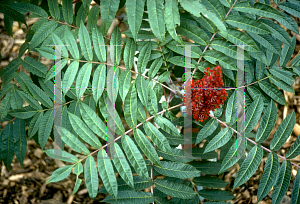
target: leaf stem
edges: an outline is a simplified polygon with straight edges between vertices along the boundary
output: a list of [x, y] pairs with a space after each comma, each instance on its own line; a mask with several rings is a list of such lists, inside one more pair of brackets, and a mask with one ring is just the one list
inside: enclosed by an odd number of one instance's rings
[[[86, 156], [80, 160], [79, 161], [78, 163], [82, 161], [87, 158], [87, 157], [92, 155], [92, 154], [96, 153], [102, 149], [106, 147], [112, 143], [120, 139], [123, 135], [121, 135], [115, 139], [114, 140], [113, 142], [108, 143], [100, 148], [101, 149], [98, 149]], [[171, 107], [166, 110], [164, 110], [158, 113], [157, 114], [150, 117], [145, 120], [145, 123], [146, 122], [150, 120], [156, 116], [161, 114], [167, 111], [168, 110], [170, 110], [178, 107], [184, 104], [182, 103], [180, 104], [179, 104], [175, 106]], [[132, 129], [131, 129], [127, 131], [123, 134], [126, 135], [130, 132], [134, 130]], [[134, 128], [137, 128], [143, 124], [144, 122], [143, 122], [139, 124]]]
[[[209, 116], [212, 118], [216, 119], [220, 124], [222, 124], [227, 127], [232, 129], [234, 132], [242, 137], [242, 135], [237, 131], [233, 128], [229, 126], [225, 123], [216, 118], [210, 114]], [[247, 140], [256, 145], [257, 145], [259, 144], [249, 138], [245, 137]], [[271, 153], [273, 152], [269, 149], [261, 145], [262, 148], [267, 151]], [[278, 154], [277, 155], [277, 156], [285, 160], [287, 160], [286, 158]], [[292, 162], [291, 162], [294, 166], [298, 167], [299, 170], [300, 168], [300, 166]]]

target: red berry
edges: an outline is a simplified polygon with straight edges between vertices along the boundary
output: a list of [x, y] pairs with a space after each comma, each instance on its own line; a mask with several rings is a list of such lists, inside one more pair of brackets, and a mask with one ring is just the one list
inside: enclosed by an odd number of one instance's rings
[[[210, 110], [214, 111], [215, 109], [219, 108], [221, 104], [225, 101], [227, 94], [225, 90], [216, 89], [215, 91], [212, 87], [222, 87], [224, 84], [222, 80], [222, 71], [220, 66], [215, 66], [217, 67], [211, 68], [207, 67], [205, 70], [205, 74], [203, 78], [199, 80], [194, 81], [192, 78], [191, 83], [192, 88], [191, 93], [191, 99], [192, 105], [188, 107], [186, 111], [190, 116], [192, 113], [195, 120], [203, 122], [203, 120], [206, 120]], [[208, 89], [200, 89], [202, 88], [210, 88]], [[186, 102], [184, 96], [183, 101]]]

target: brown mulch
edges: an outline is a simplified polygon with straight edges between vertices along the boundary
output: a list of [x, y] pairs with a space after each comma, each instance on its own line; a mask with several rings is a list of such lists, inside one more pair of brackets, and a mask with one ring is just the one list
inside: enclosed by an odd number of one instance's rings
[[[16, 204], [37, 203], [49, 204], [54, 203], [98, 203], [104, 198], [104, 194], [99, 194], [93, 201], [89, 196], [83, 181], [77, 193], [73, 196], [72, 193], [75, 183], [76, 177], [73, 173], [66, 179], [61, 182], [45, 184], [46, 182], [57, 168], [63, 166], [63, 163], [48, 157], [36, 144], [32, 138], [28, 142], [27, 153], [24, 162], [24, 170], [14, 156], [10, 172], [7, 171], [3, 163], [0, 163], [1, 172], [0, 179], [0, 203]], [[19, 48], [25, 40], [26, 31], [26, 27], [22, 24], [21, 30], [18, 26], [18, 22], [14, 22], [13, 30], [14, 38], [10, 38], [4, 30], [3, 14], [0, 14], [0, 46], [2, 57], [0, 64], [0, 69], [6, 66], [9, 62], [17, 57]], [[293, 133], [283, 147], [277, 153], [284, 156], [297, 137], [300, 133], [300, 78], [297, 78], [294, 87], [296, 95], [284, 91], [288, 106], [278, 106], [278, 113], [276, 127], [281, 123], [284, 118], [294, 110], [296, 114], [296, 124]], [[235, 203], [239, 204], [246, 203], [256, 203], [257, 198], [256, 196], [258, 187], [263, 171], [266, 159], [266, 156], [254, 175], [250, 179], [250, 180], [233, 191], [233, 194], [237, 197], [229, 203]], [[225, 189], [231, 192], [236, 175], [239, 168], [237, 163], [224, 174], [223, 179], [230, 184]], [[292, 177], [287, 193], [282, 203], [286, 204], [290, 203], [290, 199], [294, 180], [298, 169], [293, 166]], [[271, 204], [271, 191], [268, 196], [258, 203], [260, 204]], [[297, 35], [297, 43], [293, 58], [297, 54], [300, 49], [300, 40]], [[38, 19], [30, 19], [26, 17], [28, 26], [30, 26]], [[45, 149], [52, 149], [53, 146], [49, 139]], [[299, 164], [300, 158], [299, 156], [291, 160]], [[262, 144], [269, 146], [271, 138]], [[48, 62], [48, 68], [50, 68], [52, 62], [47, 60], [42, 63]], [[274, 135], [276, 129], [270, 134]], [[0, 124], [3, 126], [6, 124]]]

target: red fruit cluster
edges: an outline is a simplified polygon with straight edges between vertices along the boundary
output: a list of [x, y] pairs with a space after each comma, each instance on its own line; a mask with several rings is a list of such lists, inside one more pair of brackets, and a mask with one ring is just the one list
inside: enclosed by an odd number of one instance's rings
[[[205, 73], [204, 77], [200, 80], [194, 81], [192, 78], [191, 83], [191, 101], [192, 103], [190, 107], [186, 106], [186, 113], [193, 116], [195, 120], [203, 122], [203, 120], [206, 120], [210, 110], [214, 111], [215, 109], [219, 108], [222, 103], [226, 100], [227, 94], [224, 89], [221, 90], [216, 88], [223, 87], [224, 84], [222, 78], [222, 70], [220, 66], [217, 66], [212, 69], [208, 67], [205, 69]], [[183, 98], [184, 103], [186, 102], [184, 96]]]

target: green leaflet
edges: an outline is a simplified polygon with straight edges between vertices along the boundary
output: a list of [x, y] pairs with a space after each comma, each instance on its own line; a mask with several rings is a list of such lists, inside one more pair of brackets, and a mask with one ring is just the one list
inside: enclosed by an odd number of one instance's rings
[[67, 29], [66, 29], [64, 33], [64, 35], [65, 39], [67, 46], [68, 44], [67, 49], [70, 51], [71, 55], [74, 59], [80, 59], [78, 47], [75, 39], [73, 35], [72, 36], [72, 32]]
[[98, 153], [97, 161], [98, 165], [98, 170], [101, 178], [106, 189], [108, 193], [114, 197], [117, 197], [118, 191], [118, 187], [117, 182], [112, 164], [110, 159], [104, 159], [107, 158], [107, 154], [105, 150], [106, 149], [101, 149]]
[[151, 114], [155, 116], [157, 114], [158, 110], [158, 102], [155, 92], [152, 88], [152, 87], [149, 86], [147, 89], [148, 94], [149, 98], [148, 99], [148, 103], [145, 104], [145, 106], [149, 112]]
[[233, 133], [232, 129], [227, 127], [223, 129], [211, 140], [210, 140], [205, 149], [204, 153], [205, 153], [216, 150], [217, 149], [221, 147], [227, 143], [230, 139]]
[[198, 144], [199, 143], [206, 138], [212, 134], [216, 129], [218, 125], [218, 121], [214, 119], [211, 118], [198, 133], [197, 138], [195, 144]]
[[77, 98], [80, 98], [86, 90], [88, 86], [89, 81], [92, 70], [92, 64], [90, 63], [85, 63], [80, 69], [77, 76], [76, 81], [76, 85], [77, 89], [76, 90], [76, 94]]
[[65, 128], [63, 127], [59, 127], [55, 126], [55, 128], [61, 128], [62, 130], [62, 140], [71, 148], [75, 151], [79, 153], [83, 153], [82, 152], [86, 155], [89, 155], [90, 152], [89, 151], [87, 148], [81, 141]]
[[296, 140], [293, 144], [289, 150], [286, 154], [286, 158], [289, 159], [291, 159], [299, 155], [300, 151], [300, 137], [298, 136]]
[[[170, 58], [169, 57], [168, 62], [170, 62], [175, 65], [183, 67], [187, 67], [187, 65], [185, 63], [185, 57], [183, 56], [175, 56]], [[191, 61], [191, 68], [195, 68], [197, 66], [197, 62], [193, 59]]]
[[102, 139], [107, 140], [106, 126], [101, 120], [94, 110], [87, 105], [83, 103], [80, 103], [80, 107], [81, 115], [83, 119], [85, 122], [93, 132], [102, 138]]
[[228, 184], [228, 183], [217, 177], [207, 176], [199, 176], [201, 177], [197, 177], [193, 178], [193, 181], [196, 185], [205, 187], [216, 188], [223, 188], [227, 186]]
[[147, 135], [155, 145], [156, 145], [163, 151], [169, 153], [173, 155], [173, 152], [169, 144], [169, 143], [165, 137], [152, 123], [148, 122], [147, 122], [143, 124], [143, 127]]
[[81, 22], [85, 22], [85, 20], [87, 15], [84, 11], [84, 5], [81, 5], [81, 6], [78, 11], [77, 13], [76, 20], [76, 26], [79, 27], [80, 27], [81, 23]]
[[237, 92], [235, 90], [232, 95], [230, 97], [227, 103], [225, 115], [226, 122], [228, 125], [232, 125], [235, 121], [236, 123], [236, 115], [237, 109], [236, 96]]
[[275, 104], [273, 100], [271, 100], [269, 104], [265, 110], [263, 111], [264, 113], [261, 119], [261, 120], [255, 139], [257, 142], [261, 143], [266, 140], [269, 135], [274, 127], [277, 119], [277, 109]]
[[48, 18], [48, 16], [47, 12], [40, 7], [32, 4], [22, 3], [13, 3], [15, 4], [10, 4], [10, 8], [11, 7], [24, 15], [28, 12], [29, 12], [35, 15], [36, 16], [41, 17]]
[[20, 59], [19, 57], [11, 61], [8, 65], [3, 68], [1, 68], [0, 72], [0, 76], [3, 77], [12, 72], [16, 72], [14, 71], [18, 70], [19, 66], [22, 62], [21, 57]]
[[213, 11], [221, 20], [225, 20], [226, 13], [225, 12], [224, 8], [218, 0], [202, 0], [202, 4], [206, 6], [205, 7], [209, 10]]
[[48, 3], [49, 10], [51, 15], [54, 19], [59, 21], [60, 19], [60, 12], [59, 5], [57, 0], [49, 0]]
[[58, 23], [54, 21], [48, 21], [44, 23], [43, 23], [35, 33], [32, 38], [29, 45], [29, 50], [31, 50], [36, 47], [41, 43], [55, 30], [58, 25]]
[[232, 59], [231, 59], [223, 53], [211, 50], [207, 50], [204, 55], [204, 59], [205, 59], [211, 63], [215, 65], [217, 60], [220, 64], [222, 68], [232, 70], [237, 70], [236, 64], [234, 63]]
[[161, 164], [157, 153], [153, 146], [145, 136], [141, 130], [139, 129], [134, 129], [133, 132], [135, 140], [144, 153], [149, 159], [151, 161], [155, 164], [160, 166]]
[[94, 46], [93, 47], [97, 57], [100, 62], [106, 62], [106, 48], [102, 32], [101, 33], [100, 29], [96, 26], [93, 27], [92, 37], [92, 41]]
[[270, 51], [276, 54], [280, 54], [280, 50], [281, 44], [280, 44], [271, 36], [267, 34], [268, 35], [262, 35], [264, 34], [258, 35], [254, 33], [248, 32], [246, 33], [249, 35], [262, 46], [266, 48]]
[[[238, 54], [237, 49], [238, 48], [234, 46], [230, 46], [231, 44], [224, 39], [214, 39], [210, 44], [211, 47], [215, 50], [221, 52], [226, 55], [234, 59], [236, 59]], [[245, 60], [250, 60], [250, 57], [248, 53], [246, 52], [244, 52], [244, 56]]]
[[234, 10], [248, 13], [261, 16], [267, 18], [279, 18], [279, 19], [284, 17], [282, 13], [276, 9], [266, 4], [260, 3], [261, 2], [256, 2], [253, 7], [248, 6], [248, 2], [239, 2], [234, 5]]
[[220, 174], [221, 173], [225, 172], [225, 171], [236, 163], [238, 162], [238, 160], [244, 155], [240, 152], [243, 152], [245, 147], [245, 144], [243, 139], [241, 138], [243, 137], [237, 137], [237, 139], [235, 143], [233, 143], [229, 150], [226, 154], [226, 155], [222, 161], [221, 167], [218, 173]]
[[106, 34], [115, 17], [117, 11], [120, 3], [120, 0], [105, 0], [100, 2], [101, 13], [102, 23], [101, 27], [103, 30], [103, 34]]
[[38, 113], [34, 115], [34, 116], [30, 123], [28, 130], [28, 139], [29, 139], [33, 136], [35, 135], [38, 130], [43, 117], [43, 111], [42, 111]]
[[286, 44], [290, 44], [290, 38], [287, 32], [278, 24], [277, 24], [270, 20], [266, 19], [259, 19], [260, 22], [264, 23], [264, 25], [266, 25], [271, 32], [272, 30], [272, 36], [276, 38], [282, 42]]
[[289, 2], [282, 2], [278, 7], [283, 10], [292, 15], [299, 18], [300, 16], [300, 6]]
[[14, 84], [9, 83], [7, 84], [2, 86], [1, 90], [0, 91], [0, 99], [9, 92], [10, 92], [11, 89], [12, 91], [13, 85]]
[[163, 42], [165, 38], [165, 29], [164, 6], [164, 1], [162, 0], [147, 0], [147, 7], [149, 22], [152, 30], [154, 34], [160, 42]]
[[73, 172], [73, 173], [77, 175], [77, 178], [83, 171], [83, 166], [81, 162], [80, 162], [76, 165], [75, 166]]
[[135, 145], [133, 141], [129, 136], [125, 135], [121, 137], [122, 142], [122, 146], [125, 152], [128, 159], [132, 165], [134, 169], [138, 174], [140, 176], [146, 180], [150, 180], [147, 169], [145, 161], [142, 156], [136, 145]]
[[146, 117], [146, 113], [144, 107], [139, 98], [137, 100], [137, 119], [139, 122], [143, 122], [147, 119]]
[[[37, 112], [38, 111], [33, 108], [29, 106], [27, 106], [17, 109], [12, 110], [8, 113], [14, 117], [22, 119], [26, 119], [31, 117], [37, 113]], [[0, 109], [2, 112], [2, 108]], [[2, 102], [1, 105], [2, 106]]]
[[263, 24], [262, 23], [251, 18], [246, 16], [231, 15], [227, 17], [225, 21], [229, 24], [233, 26], [237, 27], [246, 31], [249, 31], [253, 33], [260, 34], [269, 34], [271, 33], [267, 27]]
[[[131, 12], [127, 12], [128, 24], [134, 40], [135, 42], [137, 38], [138, 40], [138, 32], [141, 25], [144, 8], [145, 2], [145, 0], [133, 1], [127, 0], [126, 3], [126, 10]], [[126, 62], [125, 64], [125, 65], [127, 69]], [[125, 57], [124, 58], [125, 60]]]
[[221, 201], [231, 200], [235, 198], [230, 192], [217, 189], [204, 189], [199, 191], [198, 191], [200, 196], [204, 197], [205, 198], [210, 200]]
[[112, 159], [115, 167], [119, 173], [122, 178], [129, 186], [134, 187], [134, 185], [132, 173], [131, 169], [127, 161], [127, 159], [125, 159], [125, 156], [119, 145], [115, 142], [113, 144], [115, 148], [115, 154], [113, 158]]
[[[23, 91], [29, 94], [30, 94], [29, 89], [28, 91], [27, 85], [28, 83], [32, 83], [32, 81], [30, 77], [26, 74], [25, 73], [25, 72], [20, 71], [16, 77], [15, 78], [22, 89]], [[2, 90], [4, 88], [3, 86]]]
[[155, 117], [154, 120], [157, 125], [165, 131], [170, 134], [177, 137], [181, 137], [181, 136], [177, 129], [173, 124], [172, 122], [171, 122], [167, 119], [159, 115]]
[[79, 66], [79, 62], [77, 61], [73, 61], [68, 67], [65, 73], [64, 77], [62, 81], [63, 90], [64, 94], [66, 94], [70, 88], [74, 86], [73, 83], [75, 79], [76, 75], [78, 71]]
[[285, 13], [281, 13], [286, 17], [280, 19], [278, 18], [274, 19], [277, 21], [282, 25], [287, 28], [296, 33], [299, 34], [299, 31], [298, 26], [294, 19], [289, 15]]
[[[88, 14], [87, 27], [88, 30], [91, 31], [92, 31], [93, 27], [95, 27], [96, 24], [97, 25], [97, 21], [99, 17], [99, 7], [97, 6], [93, 6], [90, 10]], [[99, 26], [96, 26], [97, 27]]]
[[[139, 98], [144, 106], [147, 107], [148, 105], [148, 101], [149, 99], [148, 94], [151, 98], [152, 95], [150, 95], [147, 89], [148, 82], [147, 84], [147, 82], [142, 75], [139, 74], [136, 78], [136, 83], [135, 81], [137, 91]], [[155, 101], [156, 106], [157, 105], [157, 101]]]
[[279, 167], [279, 161], [278, 157], [276, 153], [272, 152], [273, 153], [270, 153], [267, 159], [263, 173], [259, 184], [257, 195], [257, 202], [259, 202], [261, 200], [269, 193], [273, 186], [275, 182]]
[[202, 6], [199, 1], [195, 0], [179, 0], [181, 6], [186, 10], [192, 14], [197, 17], [200, 17], [200, 12], [202, 11], [201, 6]]
[[150, 58], [151, 50], [151, 43], [149, 42], [145, 44], [142, 48], [141, 52], [139, 54], [138, 58], [137, 67], [138, 73], [143, 74], [146, 68], [146, 66]]
[[94, 72], [92, 84], [92, 87], [94, 87], [94, 89], [92, 89], [93, 96], [96, 103], [97, 103], [103, 92], [105, 88], [106, 71], [106, 67], [105, 64], [101, 64], [100, 66], [99, 64]]
[[15, 85], [14, 85], [10, 95], [11, 95], [10, 99], [11, 101], [11, 105], [12, 109], [15, 109], [23, 107], [23, 101], [20, 95], [19, 96], [19, 91], [17, 86]]
[[284, 45], [281, 52], [280, 57], [279, 66], [286, 66], [286, 65], [290, 60], [292, 56], [293, 52], [295, 48], [296, 42], [296, 38], [295, 36], [290, 40], [290, 44], [292, 45], [286, 44], [284, 44]]
[[54, 109], [49, 109], [51, 110], [46, 111], [42, 119], [41, 123], [39, 127], [38, 134], [38, 140], [41, 147], [43, 149], [46, 144], [48, 139], [51, 132], [54, 121]]
[[62, 9], [64, 21], [69, 24], [72, 24], [73, 22], [73, 11], [72, 2], [73, 4], [72, 0], [63, 0], [62, 3]]
[[115, 66], [120, 64], [121, 55], [122, 45], [122, 40], [121, 33], [118, 26], [116, 26], [113, 31], [112, 36], [111, 34], [110, 46], [111, 52], [110, 50], [110, 55], [111, 59]]
[[72, 168], [75, 166], [73, 165], [67, 165], [62, 167], [61, 167], [55, 170], [48, 181], [47, 180], [47, 184], [51, 182], [57, 182], [62, 180], [69, 176], [69, 173], [70, 175]]
[[290, 161], [286, 160], [284, 160], [278, 172], [276, 181], [274, 185], [272, 196], [272, 203], [277, 204], [279, 204], [283, 198], [289, 186], [290, 180], [291, 180], [292, 170], [292, 165]]
[[124, 102], [124, 116], [125, 120], [129, 127], [134, 129], [136, 127], [137, 123], [137, 95], [135, 85], [135, 83], [132, 83], [126, 96]]
[[176, 31], [175, 29], [177, 25], [180, 25], [180, 18], [178, 6], [178, 2], [175, 0], [166, 0], [165, 5], [165, 9], [164, 14], [165, 18], [165, 22], [168, 32], [172, 37], [175, 40], [180, 43], [182, 43], [182, 39], [178, 36], [177, 37]]
[[290, 85], [294, 83], [293, 73], [288, 71], [286, 71], [277, 67], [278, 66], [273, 66], [270, 70], [269, 68], [270, 73]]
[[[52, 35], [52, 39], [55, 45], [62, 45], [64, 44], [60, 38], [59, 36], [54, 33], [50, 34]], [[67, 46], [60, 46], [61, 51], [61, 55], [62, 57], [67, 58], [69, 57], [68, 51], [66, 47]]]
[[[153, 39], [155, 38], [155, 34], [154, 36], [153, 32], [148, 31], [144, 30], [139, 30], [137, 34], [137, 39]], [[128, 30], [122, 33], [124, 34], [130, 38], [133, 38], [133, 36], [131, 32], [129, 31], [131, 30]]]
[[299, 197], [300, 181], [300, 173], [298, 172], [300, 172], [298, 169], [297, 174], [295, 178], [293, 186], [291, 199], [291, 203], [299, 203]]
[[[2, 120], [7, 114], [7, 113], [11, 106], [11, 100], [10, 102], [11, 94], [13, 92], [8, 92], [1, 102], [0, 105], [1, 105], [0, 108], [1, 115], [0, 119]], [[10, 115], [11, 113], [13, 111], [10, 111]]]
[[255, 145], [250, 151], [247, 157], [252, 159], [245, 159], [240, 169], [237, 174], [236, 178], [234, 182], [234, 186], [233, 189], [234, 189], [243, 184], [250, 179], [250, 177], [254, 174], [258, 167], [263, 157], [263, 149], [259, 146]]
[[161, 83], [165, 82], [170, 76], [170, 73], [173, 71], [166, 71], [162, 73], [158, 78], [158, 82]]
[[79, 42], [81, 50], [82, 53], [84, 57], [87, 61], [91, 61], [93, 60], [93, 56], [91, 44], [90, 36], [87, 30], [82, 21], [81, 20], [79, 31]]
[[73, 128], [78, 135], [86, 142], [92, 146], [96, 148], [101, 148], [102, 146], [99, 140], [89, 128], [79, 117], [69, 112], [68, 115], [69, 115], [69, 119]]
[[13, 128], [14, 146], [14, 152], [15, 154], [17, 159], [23, 168], [24, 168], [23, 163], [26, 153], [27, 147], [27, 142], [25, 128], [25, 120], [22, 120], [18, 118], [17, 117], [14, 121]]
[[276, 86], [265, 80], [264, 81], [260, 81], [259, 84], [260, 88], [268, 95], [274, 100], [282, 105], [286, 105], [286, 102], [284, 97], [282, 93], [278, 90]]
[[280, 149], [292, 132], [295, 124], [296, 118], [294, 110], [293, 112], [286, 117], [279, 126], [276, 131], [270, 144], [270, 147], [272, 151], [276, 151]]
[[[226, 40], [227, 39], [231, 42], [237, 45], [237, 44], [241, 44], [250, 45], [252, 46], [246, 46], [243, 48], [247, 51], [252, 52], [260, 52], [260, 51], [257, 45], [253, 39], [246, 33], [240, 31], [233, 28], [228, 27], [227, 29], [227, 33], [228, 33]], [[219, 34], [223, 37], [225, 37], [226, 36], [221, 33]]]
[[245, 125], [244, 134], [246, 134], [252, 131], [255, 126], [259, 120], [264, 106], [263, 100], [261, 96], [260, 96], [254, 100], [249, 107], [246, 112], [245, 121]]
[[40, 62], [37, 61], [30, 57], [25, 57], [23, 62], [22, 64], [27, 71], [31, 72], [36, 75], [40, 77], [41, 77], [45, 78], [46, 74], [48, 70], [48, 69], [45, 65]]
[[191, 187], [185, 186], [187, 185], [182, 184], [172, 181], [165, 180], [159, 179], [155, 179], [154, 182], [157, 189], [166, 194], [171, 196], [180, 198], [185, 199], [189, 199], [193, 197], [196, 194]]
[[[60, 73], [62, 72], [55, 72], [55, 66], [52, 66], [52, 67], [48, 72], [45, 77], [45, 80], [48, 81], [53, 78]], [[67, 64], [68, 60], [64, 59], [61, 61], [61, 66], [63, 69], [66, 64]]]
[[199, 171], [194, 167], [188, 164], [179, 163], [175, 162], [167, 161], [161, 161], [161, 167], [157, 166], [154, 166], [154, 169], [160, 173], [167, 176], [183, 179], [195, 177], [195, 176], [199, 175], [200, 171]]
[[52, 108], [53, 107], [53, 103], [50, 98], [46, 95], [47, 94], [36, 85], [32, 83], [28, 83], [27, 86], [30, 92], [33, 96], [35, 98], [41, 102], [42, 104], [43, 105], [49, 108]]
[[84, 174], [85, 181], [88, 191], [89, 195], [91, 198], [95, 198], [97, 194], [98, 190], [99, 183], [98, 178], [98, 174], [96, 164], [94, 159], [93, 156], [88, 156], [85, 163]]
[[42, 47], [38, 48], [35, 48], [42, 56], [48, 59], [55, 60], [55, 50], [53, 48], [49, 47]]
[[101, 201], [104, 202], [114, 204], [118, 204], [122, 202], [122, 203], [126, 204], [137, 203], [150, 203], [154, 202], [154, 198], [152, 194], [149, 192], [137, 191], [131, 190], [128, 190], [124, 191], [120, 191], [116, 199], [114, 198], [110, 195], [108, 196], [103, 200]]
[[[129, 90], [131, 82], [131, 72], [127, 70], [124, 70], [121, 74], [119, 78], [119, 93], [121, 98], [124, 103], [125, 99], [125, 98]], [[139, 90], [140, 88], [141, 87], [137, 86], [137, 91], [139, 95]], [[140, 76], [139, 74], [137, 78]]]
[[[124, 50], [123, 56], [126, 69], [131, 70], [132, 66], [134, 62], [134, 58], [136, 50], [136, 46], [137, 48], [135, 41], [131, 38], [129, 38], [126, 43]], [[130, 11], [128, 14], [128, 19], [129, 17], [129, 13], [131, 13]], [[137, 2], [141, 2], [143, 1], [139, 1]]]
[[281, 89], [291, 93], [295, 94], [294, 88], [290, 85], [285, 82], [274, 76], [273, 76], [269, 78], [271, 79], [270, 80], [277, 86]]
[[[151, 185], [151, 183], [144, 179], [139, 176], [133, 176], [134, 186], [135, 191], [136, 189], [136, 191], [145, 189], [150, 187]], [[118, 178], [117, 180], [119, 193], [121, 191], [129, 190], [132, 190], [133, 187], [130, 186], [126, 184], [126, 182], [121, 178]], [[106, 186], [102, 186], [99, 191], [98, 193], [108, 193], [105, 187]]]
[[150, 78], [154, 78], [156, 75], [158, 71], [161, 67], [163, 62], [163, 58], [161, 57], [159, 58], [154, 60], [151, 65], [148, 72], [148, 75]]
[[75, 185], [73, 191], [72, 195], [73, 193], [73, 195], [76, 194], [76, 193], [78, 190], [82, 181], [82, 180], [77, 177]]
[[62, 161], [69, 162], [75, 162], [79, 161], [77, 157], [72, 154], [69, 153], [65, 151], [63, 151], [59, 149], [49, 149], [44, 152], [50, 157], [55, 158], [53, 159], [58, 159]]
[[3, 163], [4, 163], [7, 170], [10, 171], [10, 166], [13, 159], [14, 153], [14, 146], [13, 129], [13, 123], [11, 122], [9, 122], [5, 127], [3, 132], [1, 136], [2, 136], [2, 145], [1, 143], [2, 159]]
[[[166, 47], [171, 50], [181, 55], [189, 57], [192, 57], [185, 53], [185, 47], [183, 46], [177, 46], [178, 43], [174, 40], [166, 44]], [[198, 46], [191, 46], [191, 53], [194, 59], [195, 58], [201, 58], [199, 57], [203, 54], [201, 50]], [[188, 44], [187, 41], [186, 44]], [[205, 54], [207, 52], [206, 50]]]

